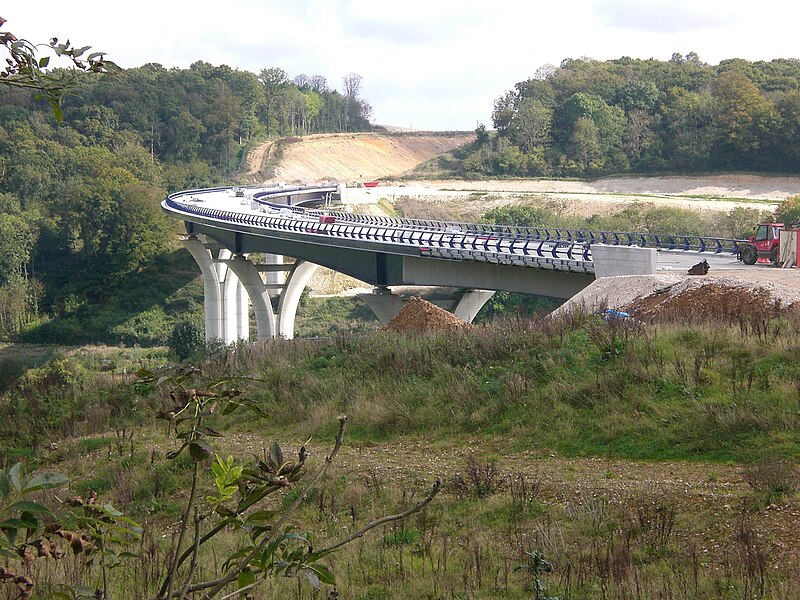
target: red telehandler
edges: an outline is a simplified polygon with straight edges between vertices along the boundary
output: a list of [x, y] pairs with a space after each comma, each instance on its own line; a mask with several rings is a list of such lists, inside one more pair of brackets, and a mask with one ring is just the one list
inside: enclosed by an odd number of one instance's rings
[[748, 265], [752, 265], [756, 263], [758, 259], [768, 259], [773, 264], [777, 264], [780, 253], [780, 232], [784, 227], [784, 223], [762, 223], [757, 226], [755, 234], [749, 237], [746, 244], [741, 247], [739, 252], [739, 256], [743, 263]]

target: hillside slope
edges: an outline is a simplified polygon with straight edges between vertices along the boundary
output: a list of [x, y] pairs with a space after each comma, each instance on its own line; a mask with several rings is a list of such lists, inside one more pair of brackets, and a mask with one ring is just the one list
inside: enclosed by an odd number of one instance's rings
[[[469, 132], [442, 133], [432, 132], [392, 134], [369, 133], [321, 134], [303, 137], [294, 142], [284, 142], [283, 155], [268, 182], [308, 182], [324, 180], [344, 181], [350, 184], [391, 176], [398, 176], [425, 161], [473, 141], [475, 136]], [[250, 162], [251, 174], [255, 175], [258, 171], [263, 169], [263, 164], [254, 164]], [[251, 156], [269, 157], [270, 153], [261, 152], [259, 147]]]

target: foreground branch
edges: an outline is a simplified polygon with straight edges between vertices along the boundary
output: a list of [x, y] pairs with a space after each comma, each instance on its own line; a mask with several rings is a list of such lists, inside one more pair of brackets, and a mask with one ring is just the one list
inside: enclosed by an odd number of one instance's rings
[[318, 551], [315, 554], [320, 557], [324, 556], [353, 541], [364, 536], [367, 532], [374, 528], [387, 523], [403, 519], [424, 509], [434, 498], [440, 490], [441, 486], [441, 480], [437, 480], [426, 498], [407, 510], [397, 514], [384, 516], [369, 523], [359, 530], [337, 542]]
[[215, 596], [227, 585], [236, 579], [242, 571], [248, 567], [255, 557], [259, 555], [267, 545], [271, 543], [281, 535], [283, 527], [307, 498], [309, 492], [313, 490], [326, 473], [329, 467], [338, 454], [343, 442], [347, 418], [343, 414], [339, 419], [339, 428], [334, 446], [329, 455], [325, 458], [325, 462], [313, 479], [298, 496], [295, 500], [283, 513], [281, 517], [273, 527], [269, 535], [265, 536], [258, 545], [233, 568], [204, 596], [202, 600], [209, 600]]

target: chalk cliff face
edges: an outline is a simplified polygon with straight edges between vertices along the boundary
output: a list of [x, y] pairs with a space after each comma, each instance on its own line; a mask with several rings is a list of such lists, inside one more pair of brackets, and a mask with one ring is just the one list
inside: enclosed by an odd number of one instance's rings
[[[323, 134], [302, 137], [282, 144], [283, 155], [267, 182], [306, 182], [326, 180], [342, 181], [354, 184], [389, 176], [397, 176], [432, 158], [473, 141], [475, 137], [473, 133], [467, 132], [451, 134], [431, 132], [397, 135], [374, 133]], [[256, 174], [275, 152], [275, 144], [270, 148], [259, 147], [251, 155], [250, 166], [252, 174]]]

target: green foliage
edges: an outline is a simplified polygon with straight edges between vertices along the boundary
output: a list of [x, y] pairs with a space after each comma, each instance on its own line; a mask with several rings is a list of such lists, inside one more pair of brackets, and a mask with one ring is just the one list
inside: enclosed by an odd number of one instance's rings
[[[60, 122], [63, 117], [61, 106], [67, 94], [73, 91], [79, 73], [106, 73], [117, 68], [115, 64], [104, 59], [104, 53], [94, 52], [86, 55], [90, 47], [74, 47], [69, 40], [61, 44], [55, 36], [49, 40], [48, 49], [53, 55], [40, 56], [42, 44], [34, 44], [24, 39], [20, 39], [9, 32], [5, 32], [0, 35], [0, 42], [8, 55], [5, 61], [4, 69], [0, 72], [0, 85], [36, 90], [37, 99], [43, 98], [48, 101], [55, 117]], [[52, 57], [68, 59], [71, 68], [59, 69], [50, 64]], [[0, 28], [6, 23], [6, 19], [0, 17]]]
[[[97, 71], [112, 66], [99, 55], [58, 43], [51, 50], [74, 62], [75, 70], [44, 70], [31, 58], [41, 50], [9, 34], [1, 34], [0, 41], [13, 54], [0, 85], [0, 153], [3, 157], [0, 184], [0, 338], [56, 343], [102, 342], [150, 345], [166, 343], [179, 313], [158, 308], [175, 288], [160, 297], [156, 295], [184, 277], [153, 286], [141, 280], [159, 270], [167, 280], [169, 259], [179, 228], [165, 217], [159, 204], [168, 192], [208, 186], [231, 179], [247, 149], [267, 135], [294, 135], [324, 131], [355, 131], [369, 128], [369, 104], [360, 97], [357, 84], [346, 99], [319, 77], [301, 77], [292, 83], [279, 67], [264, 70], [282, 75], [268, 91], [255, 74], [197, 61], [188, 69], [166, 69], [156, 64], [116, 71], [114, 79], [82, 76], [80, 70]], [[49, 108], [36, 106], [26, 89], [9, 89], [25, 81], [39, 85], [60, 75], [69, 75], [70, 102], [63, 106], [63, 122], [54, 125]], [[67, 297], [81, 298], [81, 306], [67, 306]], [[355, 85], [361, 79], [351, 74], [347, 79]], [[55, 104], [60, 119], [62, 95]], [[192, 280], [197, 276], [196, 266], [192, 265]]]
[[743, 239], [752, 233], [754, 224], [773, 217], [768, 212], [737, 207], [725, 213], [718, 211], [703, 213], [681, 208], [631, 205], [610, 214], [585, 217], [565, 216], [551, 203], [527, 203], [509, 205], [488, 211], [484, 216], [485, 221], [496, 224], [544, 228], [565, 228], [582, 230], [642, 232], [683, 236], [716, 236], [734, 239]]
[[212, 470], [217, 490], [217, 496], [207, 496], [206, 500], [214, 509], [221, 504], [231, 501], [238, 490], [238, 483], [242, 476], [243, 472], [243, 467], [234, 465], [234, 460], [232, 456], [228, 456], [227, 460], [223, 460], [218, 454], [216, 460], [212, 465]]
[[175, 325], [170, 335], [169, 343], [169, 347], [179, 360], [184, 361], [199, 357], [202, 353], [205, 347], [205, 338], [202, 328], [192, 321], [182, 321]]
[[781, 59], [767, 62], [723, 61], [717, 66], [705, 64], [696, 55], [671, 61], [621, 59], [608, 61], [584, 59], [562, 61], [560, 68], [547, 70], [501, 94], [494, 103], [492, 119], [497, 135], [481, 134], [460, 165], [463, 176], [536, 176], [547, 175], [588, 177], [623, 172], [699, 171], [743, 169], [770, 172], [797, 172], [800, 143], [800, 96], [797, 92], [800, 70], [795, 62]]
[[800, 223], [800, 195], [787, 197], [778, 207], [776, 211], [776, 217], [779, 221], [783, 222], [788, 226], [794, 224]]
[[515, 572], [523, 571], [533, 578], [533, 584], [534, 598], [537, 600], [558, 600], [558, 598], [553, 596], [546, 595], [547, 587], [542, 578], [543, 574], [552, 572], [553, 568], [552, 563], [548, 562], [543, 554], [533, 550], [525, 553], [527, 561], [514, 567]]
[[511, 225], [523, 227], [538, 227], [543, 228], [548, 227], [557, 226], [559, 220], [557, 214], [551, 208], [544, 206], [536, 206], [524, 204], [516, 204], [495, 208], [485, 213], [483, 219], [489, 223], [504, 225]]
[[744, 479], [751, 487], [755, 493], [761, 496], [765, 505], [774, 504], [795, 493], [800, 485], [800, 470], [795, 462], [779, 456], [766, 456], [760, 457], [746, 465], [743, 474]]
[[[323, 477], [338, 453], [343, 441], [346, 418], [341, 417], [334, 447], [310, 483], [279, 509], [263, 501], [269, 496], [294, 487], [304, 475], [308, 454], [305, 444], [299, 449], [296, 462], [286, 458], [280, 446], [274, 441], [265, 456], [246, 466], [237, 465], [232, 455], [224, 460], [212, 447], [214, 439], [223, 435], [209, 425], [217, 417], [245, 411], [253, 418], [264, 419], [264, 412], [226, 377], [203, 383], [196, 367], [174, 367], [154, 372], [143, 369], [139, 373], [138, 387], [143, 391], [165, 384], [170, 386], [170, 403], [159, 414], [169, 420], [179, 446], [166, 454], [170, 461], [189, 456], [192, 464], [192, 482], [164, 581], [155, 598], [170, 599], [176, 589], [205, 589], [205, 598], [214, 598], [234, 582], [246, 590], [276, 576], [304, 576], [316, 591], [323, 584], [334, 585], [334, 574], [320, 561], [327, 556], [381, 524], [400, 520], [421, 510], [431, 502], [439, 488], [438, 482], [427, 498], [402, 513], [374, 521], [355, 533], [326, 546], [315, 546], [310, 535], [297, 532], [291, 524], [297, 510]], [[188, 560], [194, 566], [205, 544], [225, 530], [235, 531], [241, 539], [224, 562], [221, 575], [206, 581], [191, 568], [185, 583], [178, 584], [179, 570]], [[206, 496], [206, 508], [196, 501], [202, 466], [216, 454], [211, 466], [216, 494]]]

